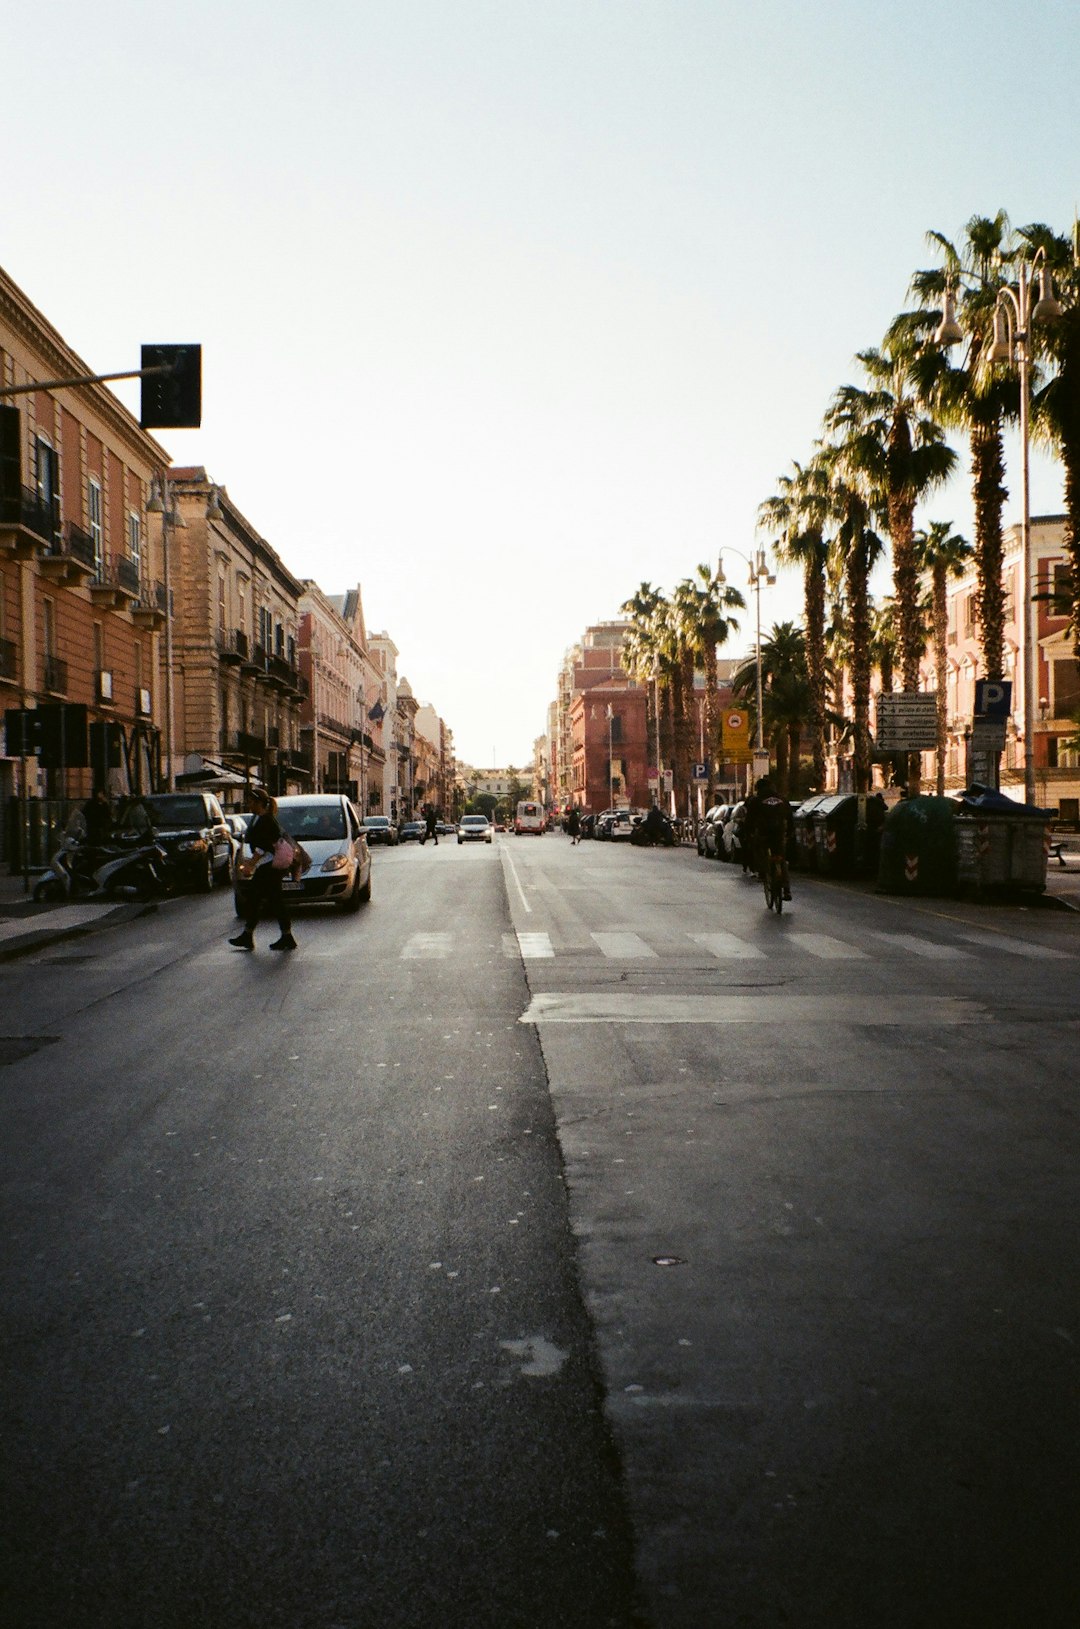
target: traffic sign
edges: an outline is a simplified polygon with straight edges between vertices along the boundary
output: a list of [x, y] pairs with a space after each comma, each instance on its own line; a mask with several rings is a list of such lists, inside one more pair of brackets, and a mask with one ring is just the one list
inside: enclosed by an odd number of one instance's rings
[[1008, 680], [992, 680], [983, 678], [976, 680], [975, 691], [974, 714], [976, 718], [998, 719], [1005, 720], [1011, 712], [1012, 682]]
[[876, 745], [880, 751], [919, 751], [933, 749], [937, 743], [937, 695], [935, 691], [925, 692], [885, 692], [877, 697], [877, 730]]
[[708, 777], [706, 764], [699, 762], [693, 765], [693, 779], [696, 781], [707, 781]]

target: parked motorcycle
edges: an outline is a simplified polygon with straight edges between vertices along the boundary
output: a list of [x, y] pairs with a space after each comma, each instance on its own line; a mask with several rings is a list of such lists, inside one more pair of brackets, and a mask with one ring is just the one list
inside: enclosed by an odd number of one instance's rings
[[100, 897], [152, 898], [165, 893], [169, 885], [169, 856], [157, 841], [134, 834], [103, 845], [90, 845], [74, 837], [67, 837], [51, 859], [50, 867], [34, 888], [33, 897], [36, 902], [59, 902]]
[[644, 819], [634, 826], [629, 839], [634, 846], [674, 846], [676, 842], [676, 833], [672, 822], [659, 808], [654, 805]]

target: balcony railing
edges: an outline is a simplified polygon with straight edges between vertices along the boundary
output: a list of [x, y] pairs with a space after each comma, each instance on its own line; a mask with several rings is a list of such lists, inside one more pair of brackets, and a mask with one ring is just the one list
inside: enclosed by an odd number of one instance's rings
[[17, 648], [14, 642], [4, 639], [0, 639], [0, 678], [14, 680], [17, 675]]
[[283, 756], [284, 765], [305, 773], [310, 773], [312, 766], [312, 755], [309, 750], [294, 748], [288, 750]]
[[68, 683], [68, 664], [64, 659], [51, 655], [46, 655], [43, 664], [43, 686], [46, 693], [63, 695], [67, 693]]
[[137, 596], [140, 592], [140, 583], [138, 565], [127, 556], [120, 556], [115, 559], [113, 563], [115, 578], [118, 584], [127, 591]]
[[60, 520], [57, 500], [44, 499], [34, 490], [23, 487], [15, 494], [0, 498], [0, 526], [20, 526], [46, 542], [51, 542], [60, 534]]

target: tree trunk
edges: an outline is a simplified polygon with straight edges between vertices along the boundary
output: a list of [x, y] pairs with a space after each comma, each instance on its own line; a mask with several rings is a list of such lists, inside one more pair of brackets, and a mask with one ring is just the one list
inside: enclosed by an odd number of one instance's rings
[[1004, 587], [1002, 579], [1003, 546], [1001, 516], [1007, 491], [1004, 485], [1004, 461], [1000, 428], [996, 421], [989, 424], [974, 423], [971, 434], [977, 588], [976, 606], [979, 623], [979, 633], [985, 678], [996, 681], [1003, 678], [1004, 609]]
[[936, 712], [937, 739], [936, 748], [936, 792], [939, 797], [944, 796], [945, 780], [945, 762], [947, 747], [947, 569], [943, 560], [934, 563], [932, 571], [933, 621], [935, 676], [937, 689]]
[[826, 658], [825, 633], [825, 580], [817, 549], [813, 550], [804, 567], [804, 592], [807, 663], [811, 705], [810, 726], [814, 784], [815, 790], [824, 791], [826, 782]]
[[717, 704], [717, 664], [715, 643], [709, 641], [706, 648], [704, 665], [705, 673], [704, 724], [707, 776], [707, 808], [712, 808], [716, 800], [716, 765], [720, 751], [719, 710]]
[[846, 560], [845, 571], [851, 630], [851, 671], [853, 687], [854, 734], [854, 775], [856, 793], [869, 792], [871, 777], [869, 706], [871, 671], [871, 648], [866, 545], [860, 536], [852, 541]]

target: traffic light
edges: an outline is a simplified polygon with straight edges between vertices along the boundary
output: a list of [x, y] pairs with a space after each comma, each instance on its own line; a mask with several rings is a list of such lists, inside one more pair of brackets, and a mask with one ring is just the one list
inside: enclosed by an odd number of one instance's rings
[[198, 428], [201, 423], [201, 345], [142, 345], [141, 350], [141, 369], [168, 367], [169, 371], [142, 378], [140, 423], [143, 428]]

